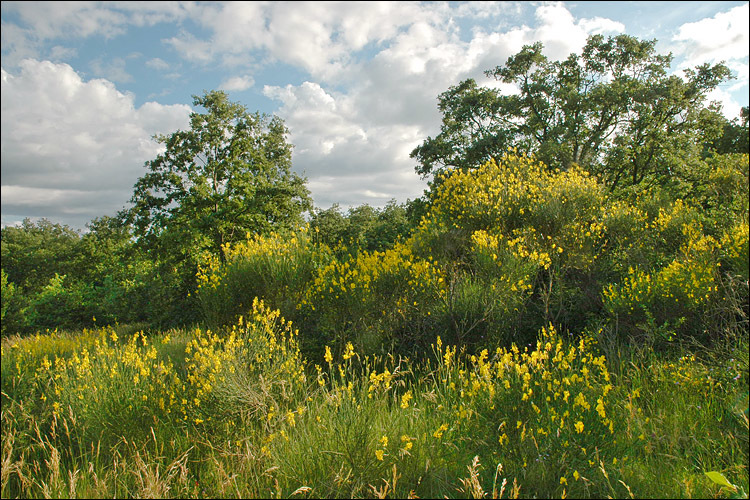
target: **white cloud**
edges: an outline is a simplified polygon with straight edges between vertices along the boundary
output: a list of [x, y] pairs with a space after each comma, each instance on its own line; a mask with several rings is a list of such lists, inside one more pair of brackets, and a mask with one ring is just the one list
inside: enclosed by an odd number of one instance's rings
[[230, 91], [242, 91], [246, 90], [250, 88], [254, 85], [255, 81], [250, 75], [240, 76], [232, 77], [226, 80], [220, 84], [219, 89]]
[[750, 51], [748, 35], [750, 28], [750, 15], [747, 2], [730, 10], [702, 20], [697, 22], [683, 24], [673, 38], [673, 42], [677, 42], [676, 50], [687, 58], [684, 65], [693, 66], [707, 62], [718, 62], [722, 60], [742, 59], [747, 58]]
[[109, 39], [126, 33], [129, 26], [149, 26], [162, 22], [183, 20], [188, 12], [180, 2], [75, 2], [45, 1], [41, 2], [17, 1], [3, 1], [2, 6], [3, 13], [14, 13], [18, 18], [21, 26], [4, 22], [2, 27], [3, 67], [14, 67], [24, 58], [39, 58], [47, 55], [40, 52], [42, 43], [46, 40], [84, 38], [98, 35]]
[[265, 87], [264, 94], [283, 103], [277, 114], [283, 118], [290, 131], [290, 141], [294, 144], [293, 161], [295, 169], [306, 175], [316, 206], [325, 208], [336, 202], [346, 207], [368, 202], [374, 206], [383, 206], [392, 198], [402, 201], [420, 196], [426, 186], [415, 173], [407, 152], [419, 142], [418, 127], [391, 124], [387, 126], [366, 125], [352, 106], [350, 97], [327, 92], [316, 83], [306, 82], [299, 86]]
[[77, 56], [77, 50], [73, 48], [56, 45], [51, 48], [49, 54], [49, 59], [54, 61], [58, 61], [71, 58]]
[[[613, 34], [626, 31], [623, 24], [603, 17], [575, 18], [563, 3], [472, 2], [453, 4], [445, 2], [281, 2], [173, 3], [136, 2], [59, 5], [46, 12], [46, 5], [2, 3], [20, 16], [26, 28], [3, 24], [3, 46], [15, 59], [4, 56], [2, 64], [39, 51], [39, 40], [93, 36], [116, 37], [129, 27], [189, 19], [191, 23], [175, 25], [180, 33], [163, 41], [186, 60], [216, 71], [219, 65], [233, 69], [215, 80], [225, 90], [246, 90], [254, 86], [262, 68], [278, 62], [295, 67], [307, 81], [301, 84], [265, 86], [262, 94], [281, 103], [278, 113], [290, 127], [295, 169], [305, 172], [317, 204], [384, 204], [391, 196], [401, 200], [420, 195], [425, 185], [415, 174], [409, 151], [440, 129], [437, 95], [466, 78], [475, 78], [479, 84], [514, 93], [515, 89], [486, 78], [483, 71], [502, 64], [526, 44], [542, 41], [547, 56], [557, 60], [581, 49], [591, 33]], [[3, 131], [3, 190], [7, 192], [6, 179], [36, 178], [40, 183], [14, 181], [8, 199], [35, 199], [36, 194], [20, 188], [93, 192], [84, 182], [98, 178], [96, 164], [118, 165], [127, 179], [121, 192], [129, 192], [145, 161], [156, 154], [149, 135], [167, 124], [186, 120], [187, 106], [181, 108], [149, 103], [134, 109], [132, 96], [117, 91], [111, 81], [128, 81], [125, 61], [98, 61], [95, 70], [109, 80], [84, 81], [68, 67], [32, 61], [8, 78], [31, 107], [28, 119], [14, 108], [21, 130]], [[704, 37], [699, 29], [686, 24], [676, 37], [688, 53], [706, 58], [725, 50], [740, 54], [739, 43], [744, 41], [747, 58], [747, 26], [717, 15], [710, 30], [732, 31], [735, 35]], [[153, 56], [145, 65], [176, 79], [197, 73]], [[52, 176], [61, 171], [64, 187], [44, 181], [46, 163]], [[6, 119], [6, 76], [3, 72], [3, 124]], [[735, 61], [733, 68], [747, 77], [747, 65]], [[19, 164], [6, 175], [6, 156]], [[516, 21], [522, 11], [534, 13], [522, 24]], [[40, 191], [38, 195], [56, 200], [57, 193]], [[115, 168], [99, 183], [109, 183]], [[35, 118], [41, 135], [32, 134]], [[21, 92], [20, 81], [30, 88]]]
[[[501, 32], [473, 31], [470, 41], [463, 41], [451, 10], [443, 4], [410, 5], [421, 10], [423, 15], [403, 18], [409, 21], [398, 29], [383, 31], [393, 36], [382, 39], [382, 47], [374, 57], [366, 61], [339, 59], [351, 76], [346, 89], [329, 90], [325, 72], [317, 71], [320, 79], [297, 86], [265, 86], [264, 94], [283, 103], [277, 113], [285, 119], [295, 145], [294, 160], [295, 168], [304, 170], [309, 179], [309, 186], [319, 207], [338, 202], [344, 205], [358, 200], [381, 206], [392, 197], [402, 200], [419, 196], [426, 185], [414, 172], [415, 161], [409, 157], [410, 152], [428, 136], [439, 132], [440, 115], [437, 109], [437, 95], [464, 79], [472, 76], [481, 84], [494, 85], [482, 72], [503, 63], [526, 44], [543, 41], [548, 56], [561, 58], [582, 48], [589, 34], [622, 31], [623, 25], [601, 18], [576, 20], [561, 4], [544, 5], [536, 10], [538, 24], [533, 27], [523, 26]], [[481, 16], [487, 13], [479, 11], [466, 14]], [[504, 90], [514, 92], [505, 85]]]
[[730, 118], [738, 117], [742, 104], [738, 101], [739, 95], [747, 95], [748, 85], [750, 81], [748, 73], [748, 58], [750, 53], [749, 36], [750, 27], [748, 3], [696, 22], [683, 24], [672, 38], [670, 50], [681, 58], [677, 69], [691, 68], [706, 63], [715, 64], [723, 61], [736, 79], [724, 84], [710, 92], [707, 97], [707, 101], [717, 101], [721, 103], [725, 115]]
[[344, 2], [338, 3], [316, 2], [229, 2], [193, 5], [189, 9], [193, 20], [212, 32], [210, 39], [200, 39], [186, 31], [166, 40], [185, 58], [197, 62], [222, 61], [227, 65], [248, 65], [254, 62], [253, 52], [263, 50], [265, 57], [302, 68], [315, 78], [331, 81], [344, 76], [344, 69], [354, 62], [356, 53], [370, 44], [378, 44], [395, 36], [400, 29], [432, 14], [430, 9], [415, 3], [399, 2]]
[[48, 1], [31, 2], [21, 1], [3, 2], [3, 10], [15, 13], [23, 24], [29, 27], [36, 37], [43, 39], [51, 39], [61, 37], [88, 37], [94, 35], [100, 35], [109, 38], [123, 34], [131, 23], [137, 26], [150, 26], [161, 22], [182, 20], [186, 15], [186, 8], [179, 2], [70, 2]]
[[525, 43], [532, 43], [536, 41], [542, 41], [545, 46], [544, 53], [552, 59], [557, 60], [563, 59], [573, 52], [580, 53], [589, 35], [594, 34], [617, 33], [626, 31], [623, 24], [604, 18], [598, 17], [576, 21], [574, 17], [562, 3], [555, 3], [541, 6], [537, 8], [535, 15], [541, 25], [529, 32]]
[[160, 71], [164, 71], [170, 69], [170, 65], [165, 61], [158, 57], [154, 58], [148, 60], [145, 64], [149, 67], [156, 70]]
[[69, 65], [28, 59], [21, 62], [19, 72], [12, 74], [2, 69], [2, 137], [2, 214], [25, 213], [54, 219], [64, 214], [73, 214], [76, 224], [80, 227], [93, 217], [113, 213], [124, 206], [132, 193], [133, 183], [144, 173], [143, 162], [155, 157], [162, 147], [150, 139], [155, 133], [168, 133], [188, 126], [189, 107], [185, 105], [165, 106], [151, 101], [135, 109], [133, 95], [120, 93], [112, 82], [102, 79], [83, 80]]
[[96, 76], [105, 78], [108, 80], [118, 83], [127, 83], [133, 81], [133, 77], [127, 72], [125, 59], [117, 57], [109, 60], [105, 62], [100, 58], [91, 61], [90, 66]]

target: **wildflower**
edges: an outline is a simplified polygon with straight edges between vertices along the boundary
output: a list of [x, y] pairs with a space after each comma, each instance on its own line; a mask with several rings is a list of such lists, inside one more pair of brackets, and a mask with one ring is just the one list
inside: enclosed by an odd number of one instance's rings
[[401, 408], [404, 409], [408, 408], [409, 404], [409, 402], [412, 398], [413, 397], [411, 391], [412, 390], [409, 390], [402, 396], [401, 401]]
[[433, 437], [438, 438], [438, 439], [442, 437], [443, 433], [448, 430], [448, 426], [447, 424], [443, 424], [433, 433]]
[[578, 421], [577, 423], [576, 421], [575, 428], [578, 434], [583, 433], [584, 425], [582, 421]]
[[380, 461], [383, 461], [384, 451], [385, 450], [378, 449], [376, 451], [375, 449], [375, 454], [376, 458]]
[[410, 450], [413, 446], [413, 444], [410, 437], [406, 435], [404, 435], [400, 437], [403, 444], [404, 442], [404, 446], [403, 450], [406, 451]]
[[330, 348], [327, 345], [325, 348], [325, 354], [324, 358], [326, 362], [331, 363], [333, 359]]
[[[354, 354], [354, 350], [353, 346], [351, 342], [347, 342], [343, 356], [343, 359], [346, 360], [350, 359]], [[327, 351], [325, 356], [328, 356], [329, 351]], [[325, 359], [328, 361], [328, 358]]]

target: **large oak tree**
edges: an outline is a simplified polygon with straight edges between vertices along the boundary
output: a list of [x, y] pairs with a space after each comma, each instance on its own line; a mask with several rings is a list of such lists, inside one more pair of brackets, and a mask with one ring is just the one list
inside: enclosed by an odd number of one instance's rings
[[498, 89], [481, 86], [473, 79], [468, 79], [440, 94], [438, 107], [443, 115], [440, 133], [435, 138], [429, 137], [410, 154], [419, 162], [416, 171], [425, 176], [456, 168], [465, 169], [475, 168], [492, 158], [499, 158], [509, 147], [532, 153], [551, 167], [565, 168], [576, 163], [596, 173], [611, 187], [638, 184], [648, 178], [667, 173], [686, 146], [704, 138], [701, 128], [707, 115], [704, 103], [707, 94], [731, 76], [724, 64], [704, 65], [685, 71], [684, 78], [668, 72], [673, 56], [656, 54], [655, 40], [643, 41], [627, 35], [605, 38], [596, 34], [589, 38], [580, 55], [572, 54], [563, 61], [551, 61], [543, 53], [543, 43], [524, 46], [520, 52], [510, 57], [505, 64], [484, 72], [487, 76], [516, 87], [519, 93], [505, 93]]
[[212, 91], [194, 97], [194, 105], [205, 107], [206, 113], [191, 113], [191, 130], [180, 130], [167, 136], [159, 135], [154, 138], [166, 146], [166, 150], [147, 163], [148, 172], [137, 181], [127, 216], [134, 223], [135, 235], [150, 248], [178, 250], [184, 253], [190, 249], [208, 250], [223, 258], [222, 245], [244, 238], [247, 233], [264, 233], [289, 227], [302, 222], [302, 213], [311, 208], [311, 200], [304, 179], [291, 171], [292, 146], [286, 139], [288, 131], [281, 119], [258, 113], [250, 114], [243, 105], [229, 101], [227, 94], [221, 91]]

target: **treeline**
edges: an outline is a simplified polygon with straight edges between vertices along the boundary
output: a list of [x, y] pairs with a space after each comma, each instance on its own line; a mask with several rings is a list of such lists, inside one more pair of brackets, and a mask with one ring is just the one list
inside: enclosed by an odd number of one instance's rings
[[[59, 329], [70, 330], [109, 324], [137, 324], [153, 328], [188, 325], [204, 320], [198, 305], [188, 294], [195, 291], [195, 271], [187, 270], [182, 275], [176, 272], [181, 269], [166, 262], [155, 262], [150, 253], [137, 245], [132, 228], [113, 217], [106, 216], [90, 221], [85, 232], [44, 219], [34, 221], [27, 219], [19, 226], [6, 226], [2, 230], [2, 335]], [[383, 250], [389, 248], [399, 239], [406, 238], [417, 225], [421, 199], [398, 205], [394, 200], [381, 209], [365, 204], [342, 212], [338, 205], [312, 211], [308, 221], [317, 241], [332, 246], [344, 244], [349, 248], [360, 248], [364, 250]]]

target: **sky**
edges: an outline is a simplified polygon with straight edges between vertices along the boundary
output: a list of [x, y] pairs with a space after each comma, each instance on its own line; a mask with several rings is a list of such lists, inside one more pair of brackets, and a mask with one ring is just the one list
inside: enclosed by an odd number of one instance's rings
[[1, 225], [42, 218], [83, 230], [92, 218], [111, 215], [128, 206], [136, 180], [147, 172], [143, 165], [164, 150], [151, 137], [189, 128], [189, 119], [194, 95], [219, 88], [251, 111], [277, 115], [285, 121], [293, 149], [293, 170], [306, 178], [316, 208], [326, 209], [336, 202], [344, 209], [366, 203], [380, 208], [393, 199], [400, 203], [419, 197], [426, 187], [408, 153], [441, 128], [436, 96], [463, 80], [473, 78], [483, 85], [493, 85], [483, 72], [502, 64], [525, 45], [542, 41], [545, 55], [557, 61], [580, 51], [589, 35], [631, 35], [643, 39], [657, 39], [657, 52], [674, 54], [673, 72], [701, 64], [724, 61], [736, 79], [724, 83], [708, 97], [722, 103], [725, 115], [733, 119], [748, 102], [748, 1], [687, 2], [64, 2], [1, 2]]

